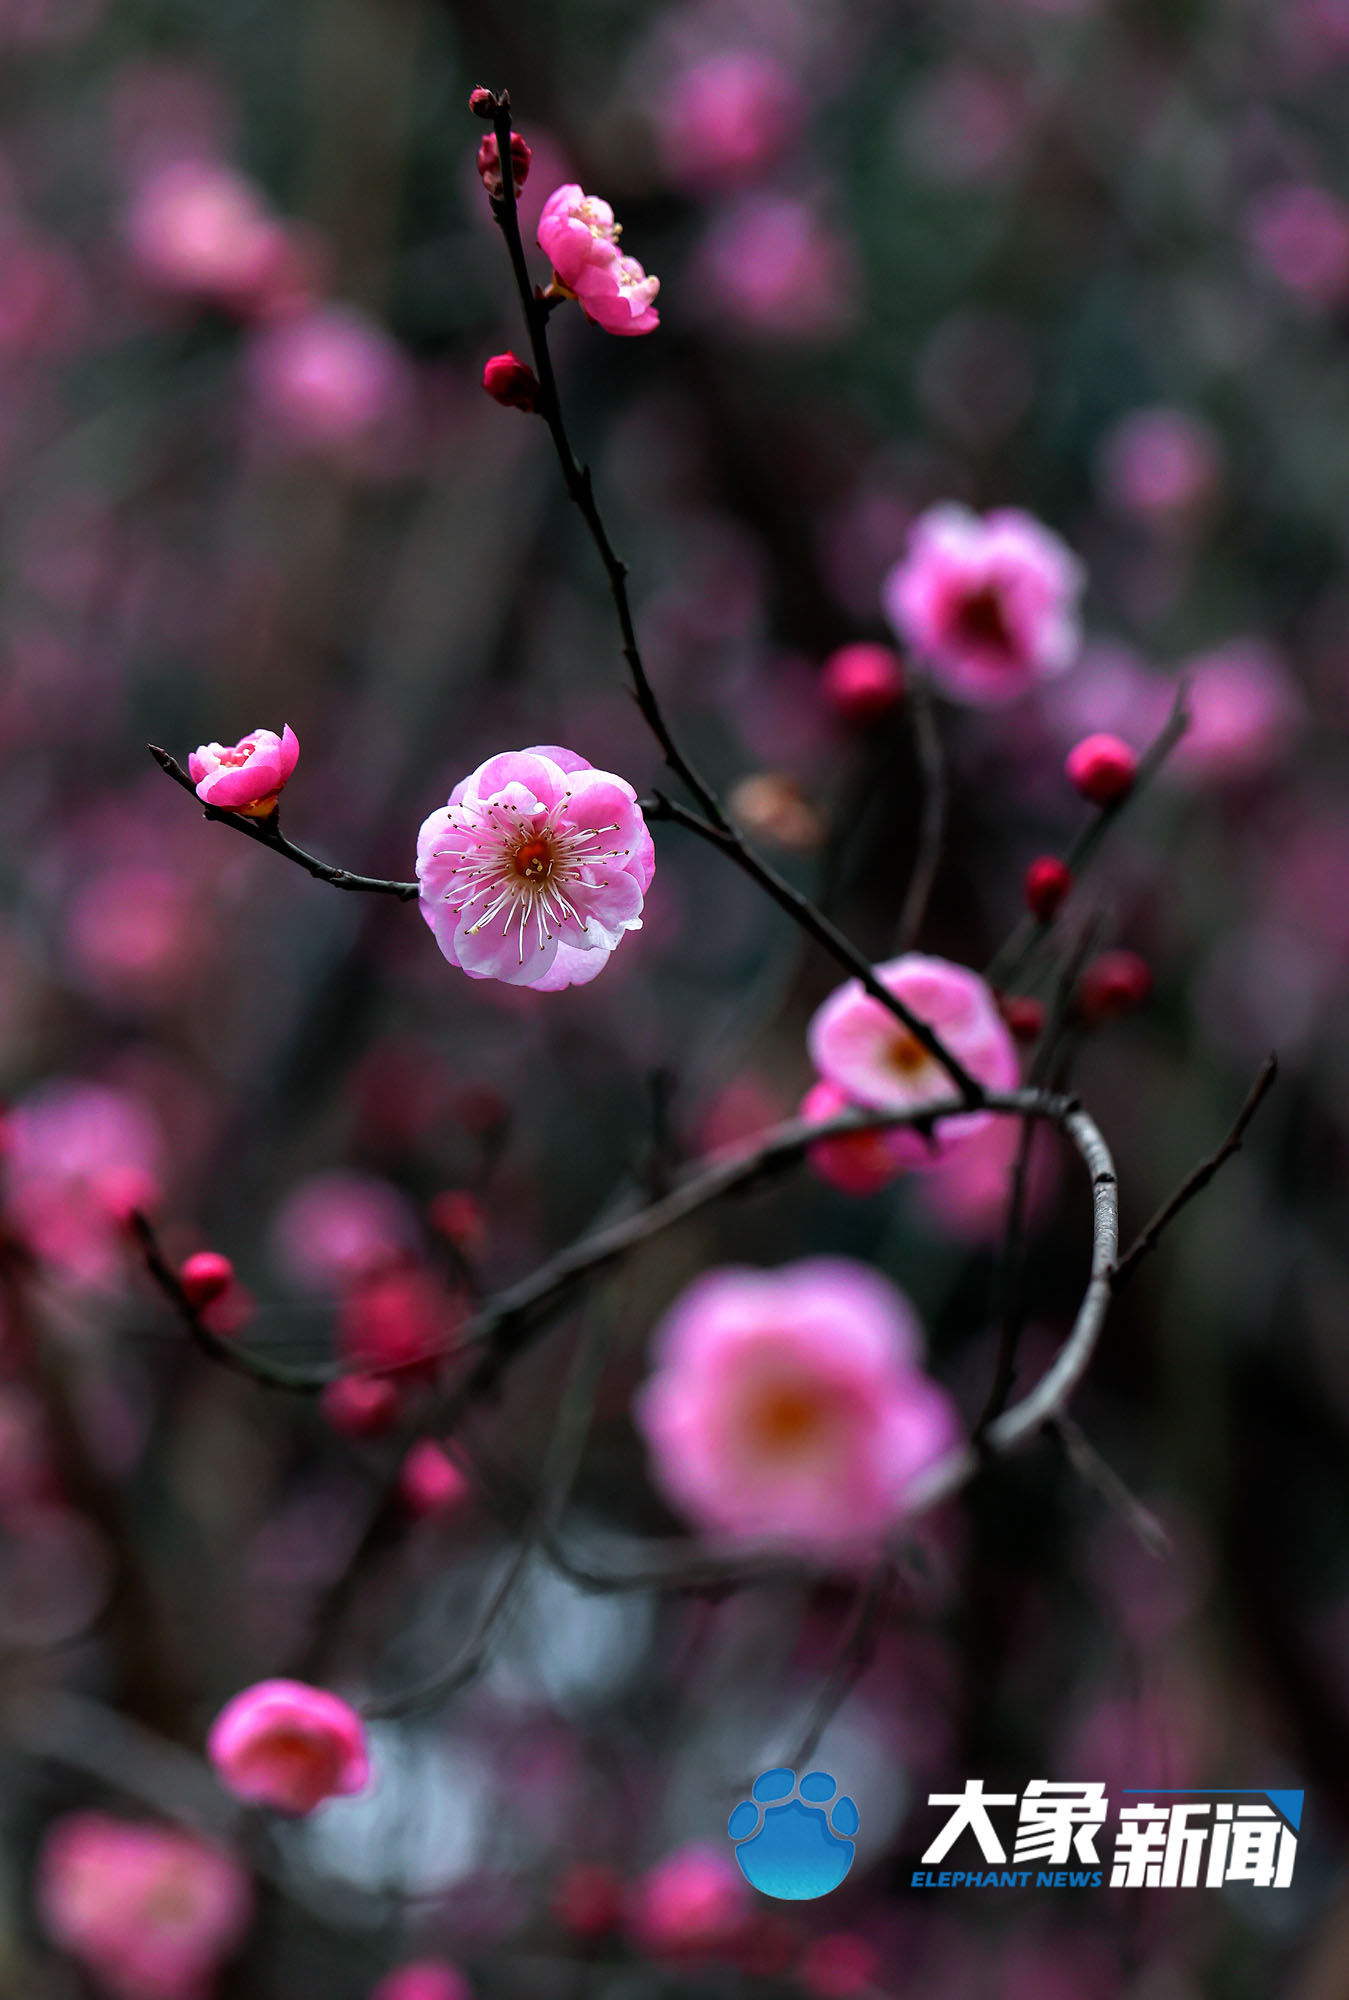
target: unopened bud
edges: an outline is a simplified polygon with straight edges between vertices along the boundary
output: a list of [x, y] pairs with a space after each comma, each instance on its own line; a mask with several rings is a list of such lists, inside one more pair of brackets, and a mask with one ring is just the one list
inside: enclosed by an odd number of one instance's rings
[[[497, 135], [493, 131], [484, 137], [477, 155], [477, 168], [489, 196], [494, 200], [499, 200], [504, 192], [504, 186]], [[514, 131], [511, 136], [511, 154], [514, 190], [518, 197], [525, 184], [532, 159], [532, 150], [520, 133]]]
[[1132, 749], [1118, 737], [1103, 732], [1085, 737], [1070, 751], [1065, 764], [1066, 774], [1081, 797], [1101, 807], [1114, 804], [1126, 796], [1132, 788], [1137, 775], [1138, 761]]
[[1126, 950], [1114, 950], [1103, 953], [1089, 963], [1083, 972], [1078, 991], [1078, 1006], [1083, 1021], [1092, 1026], [1130, 1014], [1146, 1001], [1152, 990], [1152, 974], [1147, 962], [1136, 953]]
[[485, 86], [478, 86], [473, 89], [469, 98], [469, 109], [474, 115], [489, 121], [494, 115], [498, 107], [498, 100], [496, 94]]
[[1041, 923], [1049, 923], [1057, 913], [1071, 888], [1072, 879], [1070, 870], [1060, 859], [1050, 856], [1042, 856], [1033, 861], [1027, 869], [1024, 884], [1025, 901], [1033, 916]]
[[530, 366], [511, 351], [491, 356], [485, 365], [482, 378], [482, 387], [493, 399], [504, 406], [532, 412], [537, 408], [538, 382]]
[[904, 673], [902, 659], [890, 648], [877, 643], [861, 642], [842, 647], [833, 653], [825, 663], [822, 675], [823, 691], [831, 706], [842, 719], [852, 724], [866, 724], [889, 712], [901, 701], [904, 690]]
[[394, 1383], [386, 1377], [350, 1374], [338, 1377], [323, 1389], [320, 1399], [321, 1413], [332, 1429], [341, 1435], [349, 1437], [371, 1436], [390, 1428], [398, 1413], [398, 1393]]
[[1014, 1039], [1023, 1043], [1031, 1043], [1038, 1039], [1044, 1028], [1046, 1010], [1043, 1002], [1032, 996], [999, 995], [997, 1000], [998, 1008]]
[[178, 1272], [179, 1284], [192, 1307], [199, 1311], [221, 1297], [234, 1281], [234, 1267], [227, 1257], [212, 1251], [201, 1251], [187, 1258]]

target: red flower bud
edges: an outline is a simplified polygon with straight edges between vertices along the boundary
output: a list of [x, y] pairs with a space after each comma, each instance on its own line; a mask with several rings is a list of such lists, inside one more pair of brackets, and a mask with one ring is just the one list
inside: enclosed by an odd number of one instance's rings
[[1083, 972], [1078, 991], [1078, 1004], [1082, 1019], [1092, 1027], [1130, 1013], [1147, 1001], [1152, 989], [1152, 973], [1145, 960], [1129, 950], [1114, 950], [1103, 953], [1089, 963]]
[[487, 1240], [487, 1220], [483, 1204], [468, 1190], [445, 1190], [432, 1198], [428, 1206], [428, 1216], [433, 1228], [466, 1254], [476, 1254], [484, 1248]]
[[1039, 1038], [1044, 1026], [1046, 1011], [1044, 1002], [1031, 996], [1000, 995], [997, 1000], [998, 1008], [1015, 1040], [1025, 1043], [1033, 1042]]
[[483, 86], [473, 88], [469, 98], [469, 109], [474, 115], [490, 121], [498, 107], [498, 100], [495, 93]]
[[324, 1388], [320, 1398], [321, 1413], [332, 1429], [345, 1437], [362, 1437], [376, 1434], [389, 1428], [398, 1413], [398, 1393], [395, 1384], [387, 1378], [350, 1374], [339, 1377]]
[[564, 1929], [577, 1938], [594, 1939], [607, 1935], [617, 1928], [623, 1909], [623, 1885], [615, 1870], [601, 1863], [578, 1862], [565, 1869], [555, 1887], [552, 1900], [555, 1915]]
[[178, 1274], [179, 1282], [190, 1304], [197, 1310], [201, 1310], [223, 1295], [234, 1281], [234, 1268], [229, 1259], [217, 1252], [203, 1251], [192, 1255], [181, 1266]]
[[493, 399], [504, 406], [531, 412], [537, 408], [538, 382], [530, 366], [512, 352], [508, 351], [489, 358], [483, 370], [482, 387]]
[[1071, 872], [1063, 862], [1056, 857], [1042, 856], [1033, 861], [1027, 869], [1024, 884], [1025, 900], [1030, 911], [1040, 923], [1048, 923], [1056, 915], [1068, 893], [1072, 882]]
[[[505, 192], [497, 136], [493, 131], [484, 137], [477, 155], [477, 168], [489, 196], [496, 201]], [[532, 150], [519, 132], [513, 132], [511, 136], [511, 152], [514, 190], [518, 197], [526, 181], [532, 158]]]
[[844, 646], [833, 653], [825, 663], [822, 675], [822, 685], [827, 700], [838, 715], [848, 723], [867, 724], [894, 708], [902, 698], [904, 690], [904, 672], [902, 660], [892, 649], [880, 644], [863, 642]]
[[1133, 750], [1118, 737], [1103, 732], [1084, 737], [1070, 752], [1065, 763], [1066, 774], [1081, 797], [1103, 808], [1124, 798], [1132, 788], [1137, 774], [1138, 760]]

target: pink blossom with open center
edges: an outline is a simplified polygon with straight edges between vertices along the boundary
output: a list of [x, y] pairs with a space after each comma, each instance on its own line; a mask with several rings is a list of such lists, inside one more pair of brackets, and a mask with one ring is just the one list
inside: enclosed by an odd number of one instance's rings
[[647, 274], [637, 260], [622, 253], [617, 242], [623, 226], [617, 223], [609, 203], [585, 194], [578, 184], [568, 183], [556, 188], [544, 205], [537, 231], [538, 244], [551, 261], [557, 281], [576, 297], [588, 317], [610, 333], [628, 336], [649, 333], [660, 324], [654, 304], [660, 280]]
[[632, 787], [620, 777], [595, 769], [572, 751], [548, 745], [493, 756], [454, 788], [447, 806], [431, 814], [420, 829], [417, 862], [421, 909], [445, 958], [471, 976], [552, 991], [594, 979], [628, 930], [640, 929], [644, 896], [654, 872], [654, 846]]
[[785, 1547], [818, 1555], [862, 1555], [901, 1517], [911, 1482], [957, 1438], [958, 1421], [947, 1395], [920, 1370], [921, 1331], [911, 1305], [886, 1278], [851, 1260], [823, 1258], [796, 1262], [772, 1272], [733, 1267], [712, 1271], [693, 1283], [669, 1311], [655, 1334], [655, 1368], [635, 1399], [635, 1418], [647, 1442], [655, 1477], [672, 1504], [705, 1531], [733, 1542]]
[[204, 2000], [216, 1971], [242, 1941], [253, 1913], [249, 1876], [228, 1853], [184, 1830], [122, 1820], [97, 1812], [77, 1812], [59, 1819], [47, 1833], [37, 1864], [36, 1902], [43, 1929], [53, 1942], [88, 1969], [101, 1990], [120, 2000]]
[[[851, 1101], [878, 1110], [903, 1110], [951, 1099], [954, 1089], [948, 1074], [897, 1017], [853, 979], [838, 987], [812, 1017], [807, 1034], [810, 1056], [821, 1076]], [[990, 1091], [1015, 1089], [1020, 1072], [1014, 1041], [986, 983], [974, 972], [937, 957], [911, 953], [874, 968], [880, 983], [937, 1033], [944, 1046]], [[911, 1169], [934, 1165], [960, 1143], [985, 1129], [993, 1114], [973, 1111], [942, 1119], [930, 1138], [914, 1130], [898, 1129], [885, 1142], [890, 1159]]]
[[884, 611], [897, 632], [924, 661], [938, 685], [953, 699], [981, 706], [1000, 706], [1026, 691], [1035, 681], [1060, 675], [1074, 663], [1082, 640], [1077, 606], [1086, 576], [1080, 563], [1062, 541], [1029, 513], [1005, 508], [981, 517], [957, 503], [943, 503], [928, 510], [915, 524], [906, 554], [886, 578], [882, 591]]
[[223, 1784], [242, 1799], [293, 1815], [308, 1814], [327, 1798], [360, 1792], [369, 1781], [370, 1765], [364, 1727], [355, 1710], [334, 1694], [298, 1681], [276, 1679], [259, 1683], [240, 1692], [221, 1710], [208, 1735], [208, 1754]]
[[275, 808], [281, 791], [296, 767], [300, 746], [288, 724], [280, 737], [268, 729], [258, 728], [228, 747], [216, 742], [201, 745], [189, 756], [188, 765], [199, 798], [206, 804], [257, 818], [267, 817]]

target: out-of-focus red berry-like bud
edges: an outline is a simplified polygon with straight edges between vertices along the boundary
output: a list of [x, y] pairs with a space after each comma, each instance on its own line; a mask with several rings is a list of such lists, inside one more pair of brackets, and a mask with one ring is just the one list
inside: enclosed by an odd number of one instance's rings
[[564, 1929], [577, 1938], [592, 1939], [610, 1935], [619, 1925], [623, 1902], [623, 1885], [616, 1871], [605, 1864], [580, 1862], [571, 1866], [562, 1873], [554, 1889], [552, 1900], [554, 1914]]
[[1116, 803], [1130, 792], [1137, 776], [1138, 762], [1136, 754], [1122, 739], [1108, 733], [1097, 733], [1084, 738], [1070, 751], [1065, 764], [1066, 774], [1081, 797], [1101, 807]]
[[1025, 1043], [1036, 1041], [1044, 1029], [1046, 1010], [1043, 1002], [1031, 996], [1000, 995], [997, 1000], [998, 1008], [1015, 1040]]
[[433, 1197], [428, 1206], [428, 1217], [433, 1228], [464, 1253], [476, 1254], [485, 1247], [487, 1236], [486, 1214], [482, 1204], [476, 1196], [466, 1190], [446, 1190]]
[[1152, 990], [1152, 973], [1146, 961], [1136, 953], [1126, 950], [1111, 950], [1100, 955], [1088, 964], [1082, 975], [1078, 991], [1078, 1007], [1083, 1020], [1092, 1026], [1131, 1013], [1146, 1001]]
[[470, 1500], [472, 1489], [469, 1479], [433, 1439], [421, 1439], [408, 1450], [398, 1474], [398, 1490], [405, 1507], [418, 1518], [444, 1517], [459, 1511]]
[[390, 1379], [352, 1374], [339, 1377], [324, 1388], [320, 1398], [320, 1411], [330, 1427], [341, 1436], [363, 1437], [377, 1434], [388, 1429], [396, 1418], [398, 1409], [398, 1391]]
[[506, 351], [489, 358], [483, 370], [482, 387], [499, 404], [529, 412], [536, 411], [539, 386], [537, 378], [529, 365], [512, 352]]
[[1071, 872], [1060, 859], [1050, 856], [1042, 856], [1032, 861], [1027, 870], [1024, 885], [1025, 900], [1030, 911], [1040, 923], [1049, 923], [1057, 913], [1071, 888], [1072, 880]]
[[860, 642], [837, 649], [825, 663], [822, 675], [823, 690], [830, 705], [843, 720], [852, 724], [866, 724], [895, 708], [904, 696], [905, 679], [902, 658], [890, 648], [877, 643]]
[[490, 121], [498, 107], [498, 100], [495, 93], [486, 87], [478, 86], [473, 89], [468, 100], [470, 112], [479, 117]]
[[234, 1268], [229, 1259], [217, 1252], [203, 1251], [189, 1256], [180, 1268], [178, 1276], [183, 1292], [194, 1309], [200, 1310], [222, 1296], [234, 1280]]
[[[477, 155], [477, 168], [489, 196], [495, 200], [503, 196], [504, 186], [497, 135], [493, 131], [484, 137]], [[511, 154], [514, 189], [517, 197], [525, 185], [532, 158], [532, 150], [520, 133], [514, 131], [511, 136]]]

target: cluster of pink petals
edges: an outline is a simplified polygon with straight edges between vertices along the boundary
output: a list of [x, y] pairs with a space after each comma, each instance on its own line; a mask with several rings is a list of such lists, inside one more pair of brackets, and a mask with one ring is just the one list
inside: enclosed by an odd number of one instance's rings
[[36, 1901], [43, 1928], [52, 1941], [88, 1969], [102, 1991], [119, 2000], [202, 2000], [218, 1967], [236, 1951], [251, 1921], [253, 1901], [249, 1877], [229, 1854], [183, 1830], [125, 1821], [95, 1812], [80, 1812], [60, 1819], [47, 1834], [37, 1865]]
[[545, 202], [538, 225], [537, 241], [552, 264], [557, 281], [578, 300], [588, 317], [608, 332], [625, 336], [647, 334], [660, 324], [654, 304], [660, 280], [647, 274], [639, 263], [621, 252], [618, 241], [621, 229], [608, 202], [586, 195], [579, 185], [570, 182], [557, 188]]
[[33, 1253], [77, 1284], [99, 1286], [114, 1282], [125, 1260], [124, 1227], [129, 1211], [156, 1206], [164, 1164], [164, 1139], [149, 1107], [138, 1098], [106, 1086], [67, 1078], [51, 1078], [17, 1101], [6, 1115], [0, 1182], [9, 1227]]
[[1017, 509], [1002, 509], [981, 517], [955, 502], [930, 508], [915, 524], [905, 556], [886, 577], [882, 593], [884, 609], [894, 629], [922, 660], [940, 688], [955, 700], [993, 707], [1013, 700], [1036, 681], [1060, 675], [1074, 663], [1081, 641], [1078, 605], [1085, 578], [1081, 565], [1062, 541], [1034, 517]]
[[256, 729], [229, 747], [216, 742], [201, 745], [189, 756], [188, 765], [198, 796], [205, 804], [253, 817], [267, 817], [275, 808], [281, 791], [296, 767], [300, 748], [294, 732], [286, 725], [280, 738], [271, 729]]
[[372, 1991], [370, 2000], [473, 2000], [472, 1989], [464, 1976], [458, 1969], [443, 1961], [424, 1960], [407, 1964], [387, 1974]]
[[495, 755], [455, 787], [447, 806], [431, 814], [420, 829], [417, 858], [421, 910], [447, 960], [473, 977], [552, 991], [596, 978], [626, 932], [640, 928], [643, 901], [654, 871], [654, 847], [632, 786], [557, 745]]
[[370, 1765], [364, 1727], [355, 1710], [334, 1694], [301, 1682], [277, 1679], [256, 1684], [238, 1693], [217, 1716], [208, 1737], [208, 1754], [223, 1784], [239, 1798], [292, 1815], [307, 1815], [326, 1799], [360, 1792], [369, 1781]]
[[681, 1295], [656, 1332], [654, 1371], [637, 1394], [634, 1414], [648, 1446], [655, 1478], [671, 1503], [701, 1529], [722, 1540], [844, 1558], [872, 1550], [902, 1514], [912, 1481], [955, 1440], [959, 1428], [952, 1404], [920, 1367], [921, 1332], [910, 1304], [887, 1279], [850, 1259], [804, 1260], [772, 1272], [732, 1267], [707, 1273]]
[[745, 1882], [729, 1855], [709, 1844], [694, 1842], [677, 1849], [645, 1873], [630, 1894], [625, 1924], [636, 1947], [653, 1958], [706, 1957], [733, 1945], [747, 1926], [751, 1908]]
[[[808, 1050], [822, 1080], [846, 1102], [876, 1110], [907, 1110], [951, 1099], [954, 1090], [947, 1072], [885, 1006], [853, 979], [841, 985], [817, 1011], [808, 1028]], [[1014, 1089], [1020, 1078], [1015, 1043], [986, 983], [970, 970], [934, 956], [912, 953], [874, 968], [879, 981], [929, 1027], [975, 1079], [994, 1092]], [[930, 1137], [908, 1128], [825, 1141], [812, 1150], [813, 1165], [847, 1192], [865, 1192], [885, 1183], [879, 1176], [888, 1161], [891, 1174], [934, 1165], [987, 1126], [994, 1114], [970, 1111], [942, 1119]], [[832, 1117], [844, 1104], [812, 1091], [801, 1108], [808, 1119]]]
[[268, 210], [255, 184], [224, 162], [207, 158], [186, 158], [157, 166], [135, 189], [124, 220], [125, 238], [141, 276], [160, 290], [243, 313], [258, 306], [287, 278], [296, 259], [288, 231]]

